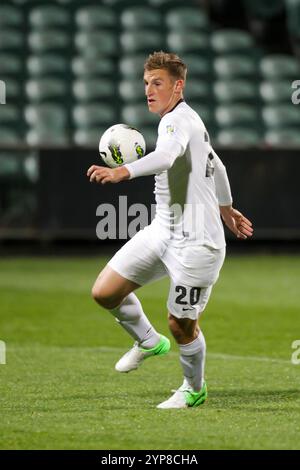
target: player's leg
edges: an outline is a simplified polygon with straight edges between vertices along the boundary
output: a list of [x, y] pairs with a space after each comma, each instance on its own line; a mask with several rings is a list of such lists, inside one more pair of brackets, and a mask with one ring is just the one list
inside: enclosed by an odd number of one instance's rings
[[133, 291], [141, 285], [127, 279], [107, 265], [100, 274], [95, 283], [92, 290], [93, 297], [98, 304], [111, 312], [121, 326], [129, 333], [132, 338], [138, 342], [140, 346], [146, 349], [154, 348], [160, 342], [160, 336], [153, 327], [143, 311], [141, 303]]
[[165, 259], [166, 266], [173, 275], [171, 283], [168, 301], [169, 321], [170, 329], [179, 346], [180, 354], [180, 360], [183, 371], [184, 379], [182, 386], [178, 389], [170, 399], [160, 404], [158, 408], [179, 408], [191, 406], [197, 406], [204, 402], [207, 396], [207, 390], [204, 378], [206, 347], [204, 336], [198, 325], [198, 318], [204, 310], [209, 299], [213, 285], [217, 280], [225, 255], [225, 250], [216, 250], [204, 247], [187, 247], [181, 250], [170, 249]]
[[149, 245], [148, 237], [141, 231], [120, 249], [100, 274], [93, 287], [92, 294], [97, 303], [111, 312], [119, 323], [136, 341], [134, 347], [120, 359], [116, 365], [116, 369], [121, 372], [128, 372], [138, 367], [146, 357], [166, 354], [170, 348], [169, 340], [157, 332], [148, 319], [143, 310], [142, 305], [133, 291], [144, 284], [165, 275], [163, 264], [158, 264], [157, 257]]
[[[158, 408], [182, 408], [199, 406], [207, 399], [207, 388], [204, 376], [206, 353], [206, 344], [204, 336], [199, 327], [198, 320], [198, 315], [204, 310], [211, 292], [211, 287], [205, 288], [196, 288], [180, 285], [181, 291], [183, 288], [188, 292], [196, 289], [199, 293], [199, 298], [196, 306], [195, 302], [181, 301], [186, 303], [182, 306], [172, 309], [175, 314], [169, 313], [168, 320], [170, 330], [179, 347], [181, 368], [182, 366], [184, 380], [182, 386], [167, 400], [158, 405]], [[169, 296], [169, 306], [172, 307], [172, 301]], [[178, 292], [178, 285], [173, 291]], [[171, 287], [170, 291], [172, 291], [172, 282]]]

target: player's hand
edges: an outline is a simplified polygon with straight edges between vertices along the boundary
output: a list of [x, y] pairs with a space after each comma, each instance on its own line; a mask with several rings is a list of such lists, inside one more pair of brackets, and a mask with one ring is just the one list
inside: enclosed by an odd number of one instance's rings
[[237, 238], [243, 239], [247, 239], [253, 235], [253, 230], [251, 221], [246, 218], [242, 213], [235, 209], [231, 206], [220, 206], [220, 212], [223, 220], [227, 227], [235, 234]]
[[110, 183], [118, 183], [124, 180], [129, 179], [130, 175], [129, 171], [124, 167], [118, 167], [113, 169], [101, 166], [93, 165], [87, 170], [87, 175], [91, 181], [89, 182], [94, 182], [103, 184]]

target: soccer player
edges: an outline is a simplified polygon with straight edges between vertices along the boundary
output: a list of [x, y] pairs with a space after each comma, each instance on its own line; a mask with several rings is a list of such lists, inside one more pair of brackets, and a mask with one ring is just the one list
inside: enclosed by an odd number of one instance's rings
[[151, 224], [139, 232], [118, 251], [99, 275], [92, 289], [94, 299], [113, 314], [119, 323], [136, 341], [133, 347], [114, 366], [118, 372], [129, 372], [139, 367], [146, 358], [166, 354], [170, 348], [169, 340], [157, 332], [147, 317], [134, 291], [141, 286], [166, 275], [170, 276], [170, 289], [167, 303], [169, 327], [179, 347], [184, 382], [170, 398], [159, 404], [157, 408], [182, 408], [199, 406], [207, 398], [207, 388], [204, 377], [206, 346], [204, 336], [198, 325], [198, 319], [208, 302], [213, 285], [217, 279], [225, 257], [225, 240], [221, 217], [229, 228], [238, 238], [245, 239], [253, 234], [252, 223], [232, 206], [232, 197], [225, 167], [210, 145], [208, 133], [200, 117], [184, 100], [183, 93], [186, 80], [186, 66], [177, 55], [160, 51], [150, 55], [144, 64], [144, 84], [149, 111], [160, 115], [157, 144], [155, 150], [139, 160], [114, 169], [93, 165], [88, 170], [87, 174], [91, 182], [114, 183], [146, 175], [155, 175], [155, 192], [157, 208], [155, 217]]

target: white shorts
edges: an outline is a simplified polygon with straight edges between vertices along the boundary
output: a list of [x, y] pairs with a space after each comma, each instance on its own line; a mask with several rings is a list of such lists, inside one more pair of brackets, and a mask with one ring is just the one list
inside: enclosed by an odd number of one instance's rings
[[194, 246], [188, 245], [180, 249], [158, 238], [151, 225], [140, 231], [119, 250], [108, 263], [111, 268], [125, 278], [141, 286], [168, 275], [171, 281], [167, 306], [169, 312], [179, 318], [197, 319], [204, 309], [209, 299], [213, 284], [217, 281], [225, 256], [225, 248], [217, 249], [202, 245]]

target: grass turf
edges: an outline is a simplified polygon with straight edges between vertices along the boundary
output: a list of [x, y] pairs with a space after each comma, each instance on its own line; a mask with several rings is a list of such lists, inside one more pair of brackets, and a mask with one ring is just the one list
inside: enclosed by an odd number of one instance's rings
[[[180, 385], [182, 380], [176, 345], [172, 342], [172, 353], [165, 357], [148, 359], [140, 370], [124, 375], [114, 372], [114, 363], [132, 343], [109, 314], [94, 305], [89, 292], [94, 279], [106, 259], [8, 259], [0, 261], [0, 337], [7, 345], [7, 365], [0, 365], [1, 449], [284, 449], [300, 449], [299, 441], [296, 437], [300, 426], [300, 366], [291, 364], [292, 342], [300, 338], [299, 297], [300, 257], [251, 256], [247, 257], [228, 257], [203, 318], [202, 324], [208, 347], [206, 374], [209, 390], [209, 399], [201, 408], [186, 410], [156, 410], [156, 405], [170, 395], [170, 390]], [[170, 336], [167, 326], [165, 305], [169, 281], [164, 280], [140, 289], [139, 296], [146, 311], [159, 331]]]

